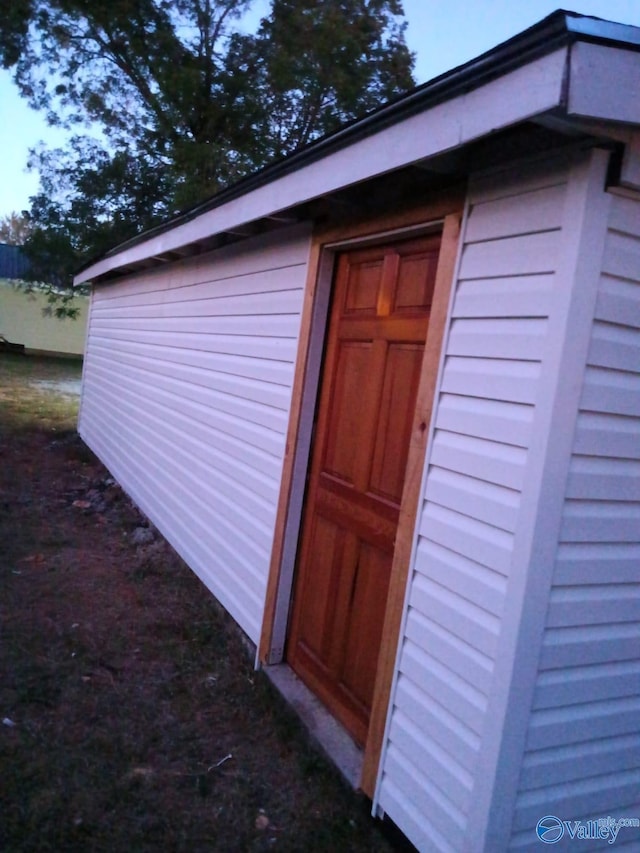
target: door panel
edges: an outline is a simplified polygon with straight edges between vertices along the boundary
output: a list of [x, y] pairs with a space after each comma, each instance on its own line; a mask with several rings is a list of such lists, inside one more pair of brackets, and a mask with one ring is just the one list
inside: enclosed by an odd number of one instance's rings
[[370, 491], [399, 505], [401, 498], [412, 423], [412, 418], [420, 375], [423, 354], [422, 347], [416, 344], [389, 344], [375, 444], [373, 452]]
[[331, 638], [333, 634], [332, 613], [332, 605], [336, 597], [336, 585], [338, 578], [338, 572], [343, 561], [345, 533], [338, 525], [324, 518], [322, 514], [317, 512], [309, 536], [307, 581], [302, 591], [300, 604], [305, 614], [305, 619], [300, 623], [299, 636], [300, 640], [307, 648], [310, 653], [322, 660], [329, 654]]
[[347, 484], [354, 484], [357, 468], [357, 464], [353, 448], [357, 445], [361, 420], [359, 407], [353, 405], [353, 400], [357, 400], [371, 367], [372, 348], [369, 342], [347, 341], [342, 346], [338, 355], [334, 378], [335, 392], [330, 409], [323, 469], [326, 474], [330, 474]]
[[430, 236], [341, 254], [337, 261], [331, 313], [301, 537], [287, 653], [290, 665], [362, 744], [366, 737], [408, 453], [438, 255], [439, 237]]
[[350, 692], [355, 702], [359, 702], [365, 712], [370, 704], [376, 672], [376, 657], [370, 654], [370, 649], [379, 647], [390, 571], [390, 555], [381, 550], [377, 549], [365, 542], [360, 542], [358, 571], [353, 583], [353, 592], [351, 600], [351, 620], [350, 629], [346, 638], [345, 652], [341, 679], [345, 689]]

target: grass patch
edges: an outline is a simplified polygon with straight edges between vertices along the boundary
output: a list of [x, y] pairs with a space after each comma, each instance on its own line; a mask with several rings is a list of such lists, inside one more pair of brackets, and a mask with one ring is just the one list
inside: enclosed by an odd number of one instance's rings
[[38, 429], [50, 431], [66, 431], [76, 428], [80, 397], [56, 389], [57, 383], [78, 382], [82, 376], [82, 363], [76, 360], [29, 356], [0, 352], [0, 427], [9, 430]]

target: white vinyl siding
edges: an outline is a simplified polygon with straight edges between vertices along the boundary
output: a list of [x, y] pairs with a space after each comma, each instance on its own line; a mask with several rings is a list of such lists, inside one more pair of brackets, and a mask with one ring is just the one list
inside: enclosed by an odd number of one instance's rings
[[[560, 515], [571, 436], [560, 442], [554, 431], [574, 421], [564, 383], [577, 387], [572, 372], [584, 373], [578, 354], [583, 340], [585, 353], [593, 310], [582, 297], [592, 255], [600, 262], [597, 234], [604, 235], [606, 203], [601, 202], [607, 158], [602, 151], [513, 168], [471, 181], [459, 260], [438, 383], [394, 685], [376, 795], [376, 807], [388, 813], [421, 851], [489, 851], [505, 849], [509, 836], [515, 788], [537, 658], [529, 640], [544, 617], [555, 548], [546, 531], [560, 528]], [[574, 478], [594, 476], [584, 469], [575, 471]], [[590, 287], [595, 302], [597, 266]], [[629, 481], [616, 476], [617, 488]]]
[[[530, 829], [544, 813], [569, 820], [640, 816], [637, 793], [640, 788], [640, 530], [640, 201], [613, 195], [595, 311], [567, 481], [558, 548], [515, 811], [510, 851], [538, 850], [539, 846]], [[614, 848], [639, 849], [639, 829], [621, 829]], [[580, 842], [580, 850], [602, 849], [606, 842]]]
[[554, 279], [562, 249], [562, 229], [568, 174], [566, 162], [547, 167], [523, 169], [472, 184], [438, 390], [421, 507], [397, 671], [376, 802], [392, 818], [419, 849], [427, 851], [458, 851], [465, 848], [483, 738], [489, 725], [488, 710], [495, 679], [494, 664], [500, 642], [513, 558], [514, 535], [519, 525], [533, 433], [536, 427], [536, 404], [548, 341]]
[[88, 334], [80, 424], [81, 435], [137, 503], [255, 643], [260, 630], [282, 466], [309, 246], [308, 231], [297, 228], [271, 237], [256, 238], [190, 261], [177, 262], [94, 289]]

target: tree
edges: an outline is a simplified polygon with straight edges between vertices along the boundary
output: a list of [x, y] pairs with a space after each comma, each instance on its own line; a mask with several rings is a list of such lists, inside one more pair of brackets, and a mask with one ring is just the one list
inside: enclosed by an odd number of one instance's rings
[[41, 190], [32, 201], [33, 234], [26, 246], [34, 258], [39, 254], [49, 265], [65, 246], [62, 279], [80, 261], [202, 199], [275, 158], [282, 157], [411, 86], [413, 59], [405, 44], [401, 0], [272, 0], [270, 11], [252, 35], [239, 28], [252, 0], [40, 0], [13, 0], [0, 25], [0, 58], [5, 68], [13, 68], [15, 81], [32, 106], [46, 111], [50, 123], [79, 131], [83, 125], [100, 131], [93, 139], [76, 131], [68, 150], [32, 152], [32, 162], [41, 172]]
[[256, 35], [237, 38], [232, 45], [232, 72], [247, 75], [245, 89], [255, 123], [253, 129], [258, 146], [257, 158], [264, 161], [283, 156], [302, 147], [315, 138], [333, 131], [346, 122], [362, 115], [414, 85], [411, 70], [414, 61], [404, 41], [405, 24], [397, 21], [403, 15], [402, 3], [383, 0], [350, 0], [346, 2], [318, 2], [314, 0], [276, 0], [272, 3], [271, 14], [263, 19]]
[[32, 230], [29, 218], [23, 213], [18, 213], [15, 211], [0, 219], [0, 243], [18, 246], [24, 245]]
[[66, 149], [49, 150], [45, 148], [32, 152], [31, 162], [40, 172], [40, 189], [31, 199], [31, 233], [23, 249], [30, 261], [32, 278], [50, 282], [59, 288], [67, 285], [80, 264], [131, 236], [136, 231], [151, 227], [167, 211], [163, 201], [170, 193], [167, 170], [152, 167], [147, 158], [136, 158], [124, 149], [108, 153], [96, 141], [80, 136], [74, 136]]

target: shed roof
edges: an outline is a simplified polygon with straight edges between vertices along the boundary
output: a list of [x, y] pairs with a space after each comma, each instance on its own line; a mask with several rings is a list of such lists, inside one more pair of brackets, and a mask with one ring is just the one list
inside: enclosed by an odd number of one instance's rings
[[[537, 148], [557, 145], [560, 139], [624, 139], [624, 128], [640, 126], [640, 29], [559, 9], [537, 24], [478, 57], [414, 89], [285, 158], [258, 170], [202, 203], [121, 244], [85, 266], [76, 276], [75, 283], [108, 279], [141, 268], [187, 256], [290, 223], [309, 214], [309, 206], [392, 172], [418, 168], [424, 181], [446, 174], [463, 175], [467, 170], [463, 152], [490, 135], [495, 140], [512, 133], [507, 146], [513, 149], [513, 130], [520, 127]], [[625, 74], [626, 86], [619, 86], [620, 75]], [[331, 171], [325, 167], [331, 157]]]

